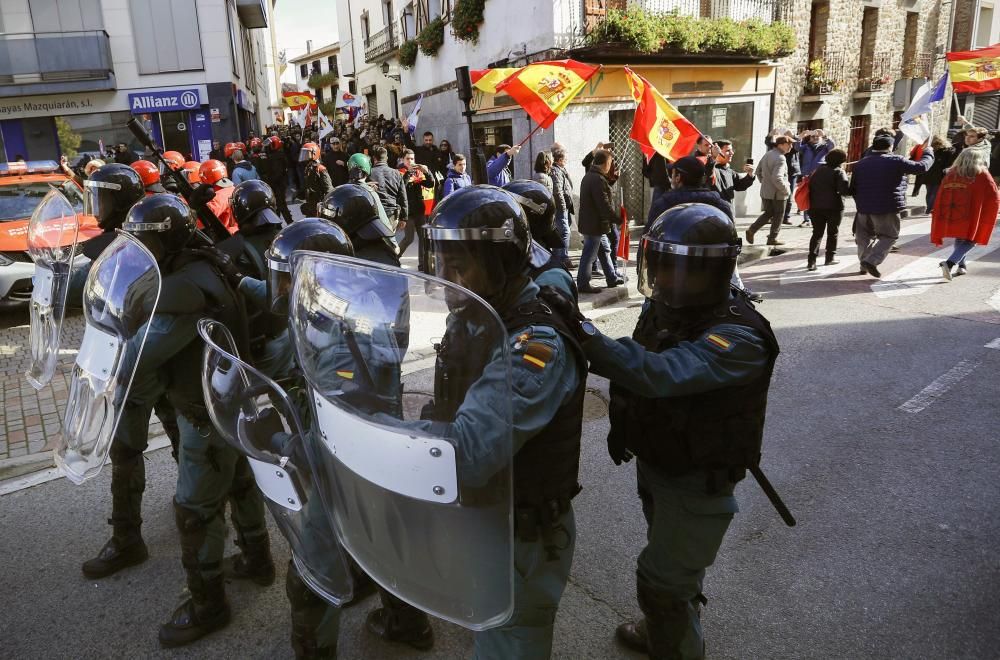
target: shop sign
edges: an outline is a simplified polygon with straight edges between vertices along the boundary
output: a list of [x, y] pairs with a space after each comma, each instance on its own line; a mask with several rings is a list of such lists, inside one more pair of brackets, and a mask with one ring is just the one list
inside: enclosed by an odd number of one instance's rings
[[149, 90], [128, 94], [130, 112], [134, 114], [149, 112], [180, 111], [194, 109], [201, 105], [199, 90], [195, 88], [164, 90]]

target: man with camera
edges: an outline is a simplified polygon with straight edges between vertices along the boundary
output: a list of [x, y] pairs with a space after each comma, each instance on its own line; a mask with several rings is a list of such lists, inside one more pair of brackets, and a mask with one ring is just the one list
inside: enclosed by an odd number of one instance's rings
[[734, 200], [736, 192], [748, 190], [754, 182], [754, 170], [751, 159], [747, 159], [747, 163], [742, 168], [742, 176], [730, 166], [735, 154], [732, 142], [724, 139], [719, 139], [714, 143], [718, 149], [715, 159], [714, 178], [712, 182], [712, 188], [726, 201], [732, 204]]
[[[406, 189], [408, 215], [405, 222], [401, 220], [399, 229], [404, 230], [404, 235], [399, 244], [401, 256], [414, 240], [415, 233], [419, 231], [423, 224], [425, 212], [423, 188], [433, 190], [435, 186], [435, 180], [429, 168], [425, 165], [416, 163], [414, 151], [407, 149], [402, 154], [403, 164], [399, 170]], [[425, 273], [422, 261], [419, 265], [421, 271]], [[422, 260], [424, 253], [421, 249], [419, 258]], [[418, 247], [423, 238], [418, 238]]]

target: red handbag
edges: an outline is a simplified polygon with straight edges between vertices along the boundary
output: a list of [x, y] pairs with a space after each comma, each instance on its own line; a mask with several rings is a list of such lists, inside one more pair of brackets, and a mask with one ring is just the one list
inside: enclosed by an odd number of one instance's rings
[[802, 211], [808, 211], [810, 207], [810, 201], [809, 188], [810, 176], [803, 176], [796, 187], [793, 195], [797, 208]]

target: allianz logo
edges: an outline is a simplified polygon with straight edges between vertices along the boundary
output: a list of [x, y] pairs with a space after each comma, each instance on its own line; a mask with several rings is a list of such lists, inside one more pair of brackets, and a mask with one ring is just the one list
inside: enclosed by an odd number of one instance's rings
[[163, 108], [173, 108], [179, 106], [187, 108], [193, 108], [200, 105], [198, 95], [190, 91], [186, 91], [177, 96], [149, 96], [139, 95], [133, 96], [131, 110], [151, 110]]

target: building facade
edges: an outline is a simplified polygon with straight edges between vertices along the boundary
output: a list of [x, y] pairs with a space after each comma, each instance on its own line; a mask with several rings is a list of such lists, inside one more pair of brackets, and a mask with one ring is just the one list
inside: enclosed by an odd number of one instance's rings
[[311, 41], [306, 41], [306, 53], [288, 61], [295, 68], [296, 89], [301, 90], [310, 90], [316, 97], [317, 103], [327, 116], [332, 117], [337, 94], [340, 84], [339, 43], [335, 43], [313, 50]]
[[[413, 36], [413, 5], [395, 0], [337, 0], [341, 71], [340, 77], [350, 93], [364, 97], [368, 113], [372, 116], [399, 117], [401, 111], [400, 72], [397, 54], [400, 44]], [[433, 4], [440, 4], [440, 0], [431, 0]]]
[[125, 143], [139, 153], [142, 149], [125, 126], [131, 116], [140, 116], [158, 144], [201, 160], [207, 157], [214, 141], [227, 142], [260, 130], [271, 121], [270, 79], [267, 44], [272, 42], [269, 14], [273, 0], [3, 0], [0, 7], [0, 154], [6, 161], [20, 155], [32, 160], [99, 152], [99, 144]]

